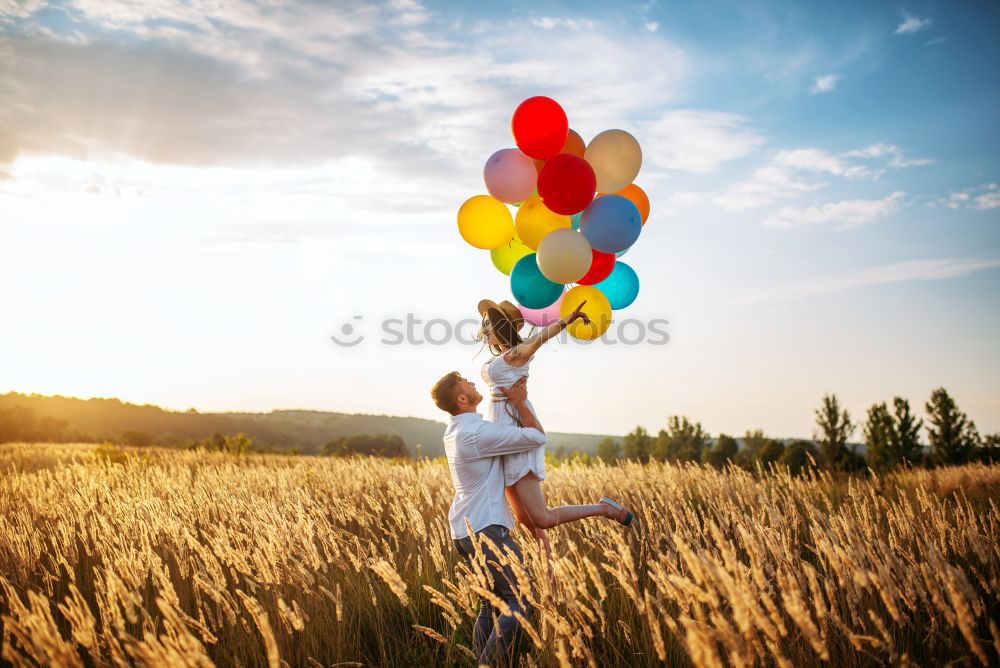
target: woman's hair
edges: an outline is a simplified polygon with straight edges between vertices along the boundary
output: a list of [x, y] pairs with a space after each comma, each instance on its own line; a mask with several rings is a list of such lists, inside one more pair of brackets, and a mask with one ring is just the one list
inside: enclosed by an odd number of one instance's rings
[[498, 338], [508, 349], [520, 344], [523, 340], [510, 320], [502, 315], [499, 310], [489, 307], [483, 317], [482, 325], [476, 337], [489, 347], [494, 356], [502, 354], [503, 350], [500, 346], [489, 343], [489, 337], [486, 331], [487, 324]]

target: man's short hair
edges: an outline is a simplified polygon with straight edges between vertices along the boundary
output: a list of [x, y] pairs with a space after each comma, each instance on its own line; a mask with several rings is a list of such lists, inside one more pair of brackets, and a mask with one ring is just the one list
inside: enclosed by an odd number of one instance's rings
[[447, 374], [437, 381], [431, 390], [431, 396], [438, 408], [453, 415], [457, 414], [459, 410], [457, 402], [458, 384], [462, 378], [458, 371], [452, 371]]

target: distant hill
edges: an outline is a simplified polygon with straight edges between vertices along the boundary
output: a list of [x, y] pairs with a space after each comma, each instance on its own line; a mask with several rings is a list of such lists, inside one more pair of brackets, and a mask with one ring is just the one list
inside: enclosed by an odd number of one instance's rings
[[[419, 418], [369, 414], [354, 414], [307, 410], [276, 410], [266, 413], [201, 413], [192, 409], [185, 412], [169, 411], [153, 405], [138, 405], [106, 398], [83, 399], [12, 392], [0, 395], [0, 409], [21, 406], [31, 409], [39, 418], [46, 416], [67, 422], [70, 430], [100, 440], [117, 440], [126, 431], [147, 433], [155, 443], [164, 445], [208, 437], [216, 433], [227, 435], [245, 433], [262, 448], [285, 450], [297, 449], [303, 453], [320, 453], [325, 444], [339, 437], [382, 434], [402, 437], [412, 455], [417, 453], [418, 443], [423, 456], [437, 457], [443, 454], [442, 436], [445, 426], [443, 422]], [[554, 450], [561, 446], [568, 450], [583, 450], [593, 454], [603, 435], [549, 432], [549, 448]]]

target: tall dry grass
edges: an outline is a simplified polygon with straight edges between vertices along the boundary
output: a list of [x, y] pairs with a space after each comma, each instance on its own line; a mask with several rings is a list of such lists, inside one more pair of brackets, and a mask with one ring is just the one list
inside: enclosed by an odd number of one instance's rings
[[[453, 490], [443, 463], [246, 456], [158, 450], [128, 451], [80, 445], [0, 445], [0, 605], [3, 659], [15, 665], [327, 665], [337, 662], [383, 665], [471, 664], [470, 627], [477, 593], [487, 586], [481, 565], [461, 563], [451, 547], [445, 515]], [[540, 665], [751, 665], [996, 664], [1000, 659], [1000, 605], [1000, 467], [975, 466], [901, 473], [874, 480], [803, 479], [659, 464], [585, 467], [568, 464], [552, 470], [545, 487], [552, 503], [588, 502], [607, 492], [637, 510], [645, 529], [638, 535], [606, 520], [586, 521], [551, 531], [555, 556], [550, 579], [539, 552], [524, 534], [519, 535], [534, 588], [522, 592], [539, 610], [526, 626], [532, 650], [525, 661]]]

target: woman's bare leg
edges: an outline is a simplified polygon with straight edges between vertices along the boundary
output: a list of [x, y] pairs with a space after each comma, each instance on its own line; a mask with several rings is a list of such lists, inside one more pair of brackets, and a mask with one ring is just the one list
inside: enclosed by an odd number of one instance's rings
[[605, 517], [620, 521], [624, 519], [626, 511], [616, 509], [604, 503], [581, 505], [572, 505], [549, 508], [546, 502], [540, 479], [530, 472], [512, 486], [506, 488], [507, 495], [513, 489], [520, 505], [534, 527], [548, 529], [569, 522], [591, 517]]
[[546, 558], [546, 563], [549, 569], [551, 569], [550, 561], [551, 559], [551, 547], [549, 539], [545, 530], [536, 526], [532, 521], [531, 517], [521, 503], [512, 485], [505, 488], [505, 494], [508, 502], [518, 522], [524, 526], [528, 530], [533, 533], [534, 537], [542, 544]]
[[508, 485], [505, 489], [506, 499], [517, 521], [530, 531], [534, 531], [535, 527], [529, 515], [522, 505], [513, 487]]

